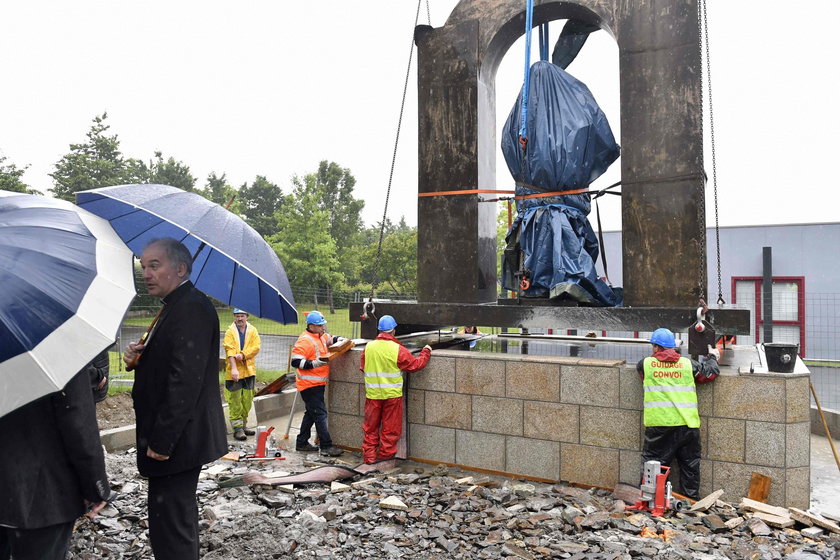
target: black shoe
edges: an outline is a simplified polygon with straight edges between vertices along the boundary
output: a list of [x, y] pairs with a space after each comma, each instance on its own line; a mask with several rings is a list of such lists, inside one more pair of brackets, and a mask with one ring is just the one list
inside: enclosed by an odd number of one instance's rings
[[318, 447], [312, 445], [307, 442], [305, 445], [301, 446], [296, 446], [295, 450], [299, 452], [313, 452], [318, 451]]
[[243, 430], [246, 436], [254, 436], [256, 432], [254, 430], [246, 428], [243, 429]]
[[332, 446], [324, 449], [321, 449], [320, 454], [324, 456], [332, 457], [336, 457], [341, 455], [345, 452], [342, 449]]
[[236, 440], [243, 441], [247, 439], [245, 432], [240, 428], [236, 428], [234, 432], [233, 436]]

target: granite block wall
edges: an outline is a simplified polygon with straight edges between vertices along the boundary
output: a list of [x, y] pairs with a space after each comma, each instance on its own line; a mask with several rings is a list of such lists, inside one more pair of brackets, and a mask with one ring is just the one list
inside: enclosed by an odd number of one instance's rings
[[[409, 457], [549, 481], [561, 480], [610, 488], [619, 482], [638, 482], [644, 431], [642, 415], [642, 387], [634, 367], [620, 360], [492, 354], [437, 350], [425, 370], [407, 376], [406, 402]], [[698, 386], [702, 445], [701, 494], [724, 488], [726, 500], [737, 501], [746, 494], [752, 471], [773, 477], [768, 503], [807, 509], [810, 499], [810, 439], [811, 422], [807, 374], [743, 374], [725, 369], [715, 382]], [[355, 448], [361, 447], [364, 398], [363, 378], [358, 369], [358, 348], [333, 361], [328, 403], [332, 436], [337, 444]], [[679, 489], [677, 468], [671, 481]]]

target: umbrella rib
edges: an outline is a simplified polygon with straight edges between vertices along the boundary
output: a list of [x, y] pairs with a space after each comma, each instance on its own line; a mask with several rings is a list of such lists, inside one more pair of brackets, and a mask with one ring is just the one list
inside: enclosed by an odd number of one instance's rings
[[[102, 191], [100, 195], [122, 203], [130, 205], [140, 211], [147, 213], [175, 226], [184, 231], [189, 235], [192, 236], [207, 246], [225, 256], [252, 274], [274, 290], [292, 309], [296, 311], [296, 307], [284, 296], [280, 289], [267, 280], [263, 278], [249, 267], [240, 263], [234, 258], [200, 236], [178, 225], [155, 212], [141, 207], [135, 204], [110, 195]], [[137, 238], [139, 236], [134, 236], [132, 240]]]

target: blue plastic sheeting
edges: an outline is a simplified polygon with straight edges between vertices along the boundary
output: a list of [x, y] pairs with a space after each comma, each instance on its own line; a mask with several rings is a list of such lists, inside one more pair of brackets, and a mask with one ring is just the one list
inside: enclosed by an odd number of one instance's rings
[[[621, 290], [610, 287], [597, 276], [595, 265], [598, 253], [597, 237], [585, 215], [574, 208], [557, 204], [528, 208], [514, 222], [508, 236], [519, 234], [520, 247], [524, 257], [523, 267], [530, 271], [531, 287], [523, 292], [525, 296], [538, 297], [565, 295], [570, 298], [583, 303], [607, 306], [619, 306], [623, 303]], [[506, 289], [514, 290], [512, 270], [503, 270]], [[507, 268], [508, 262], [504, 261], [503, 268]]]
[[[528, 137], [527, 148], [524, 152], [519, 142], [521, 93], [506, 122], [502, 136], [502, 150], [510, 171], [517, 183], [516, 194], [521, 195], [586, 188], [618, 158], [620, 152], [605, 116], [584, 84], [557, 66], [540, 60], [531, 67], [527, 122]], [[595, 267], [598, 251], [597, 239], [586, 217], [591, 209], [590, 194], [577, 194], [517, 200], [517, 218], [508, 235], [508, 247], [518, 244], [524, 258], [520, 267], [530, 271], [531, 287], [523, 293], [527, 296], [568, 296], [578, 301], [600, 305], [614, 306], [622, 304], [620, 290], [615, 290], [598, 278]], [[506, 257], [503, 268], [503, 288], [515, 291], [514, 265]]]

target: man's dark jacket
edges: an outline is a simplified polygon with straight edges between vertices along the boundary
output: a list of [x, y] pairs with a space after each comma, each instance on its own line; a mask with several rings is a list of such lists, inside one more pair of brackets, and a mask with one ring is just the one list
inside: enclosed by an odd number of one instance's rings
[[84, 499], [94, 504], [108, 498], [111, 493], [106, 476], [104, 460], [88, 373], [84, 369], [71, 380], [62, 391], [50, 394], [15, 410], [0, 418], [0, 521], [0, 525], [32, 529], [73, 521], [85, 512]]
[[[163, 299], [164, 311], [147, 342], [135, 371], [135, 380], [132, 392], [136, 419], [138, 469], [141, 475], [149, 477], [179, 473], [218, 459], [228, 451], [219, 387], [219, 325], [218, 316], [209, 299], [188, 281], [177, 288]], [[168, 460], [158, 461], [145, 456], [148, 447], [160, 454], [170, 456]]]

